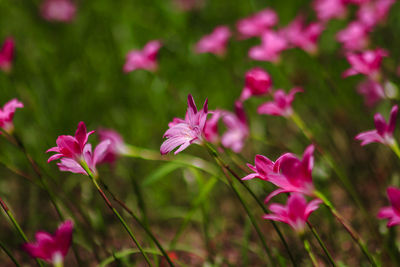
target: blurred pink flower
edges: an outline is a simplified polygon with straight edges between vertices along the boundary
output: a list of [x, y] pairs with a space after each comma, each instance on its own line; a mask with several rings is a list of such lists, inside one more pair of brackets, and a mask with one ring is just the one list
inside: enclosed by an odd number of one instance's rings
[[362, 146], [375, 142], [380, 143], [391, 146], [395, 141], [393, 135], [395, 129], [397, 116], [398, 112], [398, 106], [396, 105], [392, 107], [388, 124], [385, 120], [381, 114], [377, 113], [375, 114], [374, 119], [376, 130], [372, 130], [360, 133], [354, 139], [361, 141]]
[[114, 164], [118, 156], [125, 154], [128, 150], [120, 134], [114, 130], [110, 129], [100, 129], [97, 131], [99, 138], [99, 139], [102, 143], [102, 141], [109, 140], [110, 144], [107, 149], [105, 153], [106, 153], [102, 160], [97, 163], [107, 163]]
[[322, 21], [327, 21], [331, 19], [338, 18], [343, 18], [346, 16], [347, 10], [345, 0], [314, 0], [313, 5], [314, 10], [317, 14], [318, 19]]
[[0, 70], [7, 72], [11, 70], [12, 66], [12, 63], [14, 56], [15, 43], [13, 38], [12, 37], [8, 37], [4, 42], [0, 50]]
[[268, 207], [274, 214], [266, 214], [262, 217], [265, 219], [283, 222], [291, 226], [296, 232], [301, 233], [304, 231], [306, 223], [310, 214], [316, 210], [322, 202], [319, 198], [311, 201], [307, 204], [306, 200], [301, 194], [297, 193], [293, 193], [289, 196], [286, 206], [278, 204], [272, 204]]
[[272, 26], [276, 25], [278, 21], [278, 17], [277, 13], [273, 10], [269, 8], [267, 8], [248, 17], [242, 19], [238, 21], [236, 27], [239, 33], [240, 37], [244, 39], [252, 37], [261, 36], [265, 31], [270, 29]]
[[357, 13], [357, 16], [358, 20], [368, 27], [372, 28], [373, 27], [379, 23], [385, 20], [389, 12], [391, 7], [395, 2], [395, 0], [377, 0], [373, 1], [369, 1], [362, 4], [359, 9]]
[[348, 61], [351, 65], [351, 68], [347, 70], [343, 73], [343, 77], [346, 77], [358, 74], [362, 74], [368, 76], [374, 80], [378, 80], [380, 76], [379, 71], [383, 58], [388, 56], [388, 53], [385, 49], [378, 48], [374, 50], [367, 50], [359, 53], [355, 53], [349, 52], [346, 57]]
[[245, 86], [241, 94], [240, 99], [242, 102], [252, 96], [261, 95], [268, 93], [272, 85], [272, 80], [270, 76], [267, 72], [260, 68], [256, 67], [246, 72], [245, 79]]
[[242, 180], [248, 180], [256, 178], [258, 178], [265, 181], [268, 181], [268, 175], [273, 173], [274, 171], [274, 165], [275, 163], [266, 157], [262, 155], [256, 155], [255, 160], [255, 165], [247, 164], [247, 166], [255, 173], [252, 173], [242, 178]]
[[71, 22], [75, 17], [76, 13], [76, 7], [74, 2], [70, 0], [44, 0], [41, 5], [41, 14], [43, 18], [49, 21], [67, 22]]
[[346, 0], [347, 3], [350, 4], [360, 5], [371, 1], [373, 0]]
[[377, 215], [379, 219], [389, 219], [388, 224], [387, 222], [387, 227], [391, 227], [400, 224], [400, 189], [393, 187], [388, 187], [387, 192], [387, 193], [390, 203], [391, 206], [384, 207], [380, 209], [378, 215]]
[[37, 242], [27, 243], [23, 245], [23, 249], [31, 256], [35, 258], [41, 259], [55, 266], [62, 266], [64, 259], [67, 254], [72, 242], [73, 226], [73, 221], [67, 220], [59, 226], [54, 236], [46, 232], [42, 231], [37, 232], [35, 236]]
[[368, 44], [368, 37], [369, 31], [367, 27], [362, 23], [358, 21], [354, 21], [354, 22], [349, 23], [347, 27], [337, 33], [336, 38], [339, 42], [343, 44], [344, 49], [349, 50], [361, 50], [365, 48]]
[[216, 111], [209, 111], [209, 114], [212, 114], [211, 118], [206, 121], [204, 129], [204, 136], [208, 142], [214, 143], [214, 144], [219, 142], [218, 123], [222, 115], [222, 111], [218, 110], [214, 110]]
[[0, 110], [0, 127], [6, 131], [6, 132], [11, 134], [14, 129], [13, 120], [14, 114], [16, 109], [18, 108], [22, 108], [24, 107], [23, 103], [14, 98], [6, 103]]
[[126, 73], [139, 69], [142, 69], [150, 71], [154, 71], [158, 68], [157, 60], [157, 56], [158, 52], [162, 45], [160, 41], [154, 40], [147, 43], [142, 50], [130, 50], [126, 56], [126, 61], [123, 67], [123, 71]]
[[197, 43], [195, 47], [196, 54], [197, 53], [212, 53], [221, 56], [225, 54], [228, 41], [231, 36], [231, 32], [229, 28], [226, 26], [219, 26], [215, 28], [211, 34], [203, 36]]
[[258, 107], [257, 112], [260, 114], [264, 114], [276, 116], [282, 116], [287, 117], [291, 116], [293, 112], [292, 107], [292, 103], [294, 100], [295, 94], [299, 92], [303, 92], [304, 91], [300, 88], [296, 87], [297, 88], [293, 88], [287, 95], [282, 89], [277, 90], [274, 94], [274, 101], [268, 102], [263, 104]]
[[177, 147], [180, 146], [175, 152], [174, 154], [176, 154], [187, 148], [190, 144], [194, 143], [201, 144], [203, 140], [204, 129], [207, 118], [208, 111], [208, 107], [207, 100], [205, 102], [202, 110], [198, 111], [192, 96], [190, 93], [188, 96], [188, 108], [184, 121], [183, 119], [175, 118], [169, 125], [169, 129], [165, 133], [163, 137], [168, 139], [163, 142], [160, 148], [161, 154], [166, 154], [170, 152]]
[[280, 60], [280, 53], [288, 48], [288, 44], [286, 39], [281, 33], [273, 31], [267, 31], [262, 34], [261, 39], [262, 43], [258, 46], [255, 46], [250, 49], [248, 54], [251, 59], [261, 61], [268, 61], [276, 63]]
[[366, 80], [361, 82], [357, 87], [357, 92], [363, 96], [364, 97], [364, 101], [367, 106], [370, 107], [374, 106], [375, 104], [386, 97], [385, 94], [383, 86], [381, 84], [370, 79], [366, 79]]

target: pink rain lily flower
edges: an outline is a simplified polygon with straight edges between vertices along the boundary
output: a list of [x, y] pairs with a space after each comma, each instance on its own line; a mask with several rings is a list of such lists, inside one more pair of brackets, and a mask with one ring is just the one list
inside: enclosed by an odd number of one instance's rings
[[274, 165], [275, 163], [266, 157], [262, 155], [256, 155], [255, 160], [255, 165], [247, 164], [247, 166], [255, 173], [252, 173], [242, 178], [242, 180], [248, 180], [256, 178], [258, 178], [265, 181], [268, 181], [268, 175], [274, 173]]
[[147, 43], [142, 50], [130, 50], [126, 56], [126, 61], [123, 67], [123, 71], [126, 73], [139, 69], [142, 69], [150, 71], [156, 71], [158, 66], [157, 60], [157, 56], [158, 52], [162, 45], [161, 42], [157, 40], [154, 40]]
[[343, 44], [343, 48], [346, 50], [361, 50], [368, 46], [369, 39], [368, 35], [369, 33], [369, 29], [362, 23], [358, 21], [354, 21], [354, 22], [349, 23], [347, 27], [344, 29], [338, 32], [336, 36], [337, 41]]
[[176, 154], [187, 148], [192, 143], [202, 144], [204, 140], [204, 129], [207, 118], [208, 110], [207, 98], [205, 102], [202, 110], [198, 111], [193, 98], [190, 93], [188, 96], [188, 109], [184, 120], [179, 118], [175, 118], [169, 125], [169, 129], [165, 133], [163, 137], [168, 139], [163, 142], [160, 148], [161, 154], [166, 154], [170, 152], [177, 147], [180, 146], [175, 152], [174, 154]]
[[381, 143], [389, 146], [393, 145], [395, 141], [393, 135], [395, 129], [397, 116], [398, 112], [398, 107], [396, 104], [391, 110], [389, 121], [387, 124], [384, 118], [380, 113], [375, 114], [374, 119], [376, 130], [372, 130], [360, 133], [354, 139], [361, 141], [362, 146], [372, 143], [376, 142], [377, 143]]
[[213, 53], [213, 54], [221, 56], [225, 54], [228, 41], [231, 36], [231, 32], [228, 26], [219, 26], [215, 28], [211, 34], [205, 36], [198, 41], [195, 47], [195, 52], [198, 53]]
[[69, 220], [61, 224], [54, 235], [48, 233], [43, 231], [36, 232], [36, 242], [29, 243], [23, 244], [23, 249], [33, 257], [41, 259], [55, 266], [62, 266], [64, 259], [67, 254], [72, 242], [73, 226], [73, 222]]
[[395, 2], [395, 0], [376, 0], [374, 1], [370, 1], [365, 3], [361, 5], [357, 13], [358, 20], [368, 27], [372, 28], [373, 27], [379, 23], [385, 20], [389, 12], [391, 7]]
[[261, 95], [268, 93], [271, 88], [272, 84], [272, 80], [270, 76], [267, 72], [260, 68], [256, 67], [248, 71], [245, 76], [245, 86], [241, 94], [240, 99], [242, 101], [246, 100], [252, 96], [256, 96]]
[[23, 103], [17, 100], [17, 99], [13, 99], [9, 101], [0, 109], [0, 127], [5, 131], [10, 134], [14, 131], [13, 119], [16, 108], [22, 108], [24, 107]]
[[386, 97], [383, 86], [381, 84], [374, 81], [370, 79], [367, 79], [359, 84], [357, 87], [357, 92], [363, 96], [366, 106], [371, 107]]
[[387, 222], [387, 227], [391, 227], [400, 224], [400, 189], [393, 187], [388, 187], [387, 192], [387, 193], [390, 203], [391, 206], [381, 208], [378, 214], [378, 218], [381, 219], [389, 219], [388, 224]]
[[292, 193], [288, 198], [286, 206], [279, 204], [270, 204], [269, 209], [274, 213], [264, 215], [263, 218], [265, 219], [283, 222], [291, 226], [297, 233], [302, 234], [305, 229], [306, 223], [310, 214], [319, 208], [319, 204], [323, 202], [319, 199], [315, 199], [307, 203], [306, 199], [302, 195], [298, 193]]
[[351, 65], [351, 68], [347, 70], [343, 73], [343, 77], [346, 77], [358, 74], [362, 74], [368, 76], [374, 80], [378, 80], [380, 76], [379, 70], [382, 62], [383, 58], [388, 56], [388, 51], [379, 48], [374, 50], [368, 50], [363, 52], [357, 53], [348, 53], [346, 57], [348, 61]]
[[12, 67], [12, 63], [14, 56], [15, 43], [13, 38], [9, 37], [4, 41], [4, 42], [0, 50], [0, 70], [7, 72], [9, 72], [10, 71]]
[[74, 2], [70, 0], [44, 0], [42, 4], [41, 5], [41, 16], [45, 19], [49, 21], [66, 22], [70, 22], [75, 18], [76, 12], [76, 7]]
[[276, 116], [290, 117], [293, 113], [292, 107], [292, 103], [294, 100], [295, 94], [299, 92], [303, 92], [303, 90], [299, 88], [295, 87], [297, 88], [293, 88], [287, 95], [282, 89], [277, 90], [274, 94], [274, 101], [268, 102], [263, 104], [258, 107], [257, 112], [260, 114], [266, 114]]
[[288, 43], [286, 39], [282, 33], [273, 31], [267, 31], [262, 34], [261, 39], [261, 45], [253, 47], [249, 50], [248, 54], [251, 59], [261, 61], [267, 61], [275, 63], [279, 62], [281, 52], [288, 48]]
[[249, 17], [239, 20], [236, 26], [237, 30], [239, 34], [242, 39], [246, 39], [252, 37], [261, 36], [264, 32], [272, 27], [277, 24], [278, 20], [278, 15], [274, 10], [267, 8]]
[[110, 145], [108, 147], [106, 151], [106, 155], [104, 157], [99, 163], [107, 163], [114, 164], [118, 156], [126, 154], [128, 151], [128, 149], [122, 138], [120, 134], [113, 130], [109, 129], [100, 129], [97, 131], [99, 138], [100, 142], [108, 140], [110, 141]]
[[346, 4], [344, 0], [314, 0], [313, 5], [314, 10], [317, 14], [318, 19], [321, 21], [327, 21], [331, 19], [338, 18], [344, 18], [346, 15], [347, 11]]
[[204, 129], [204, 136], [208, 142], [214, 143], [215, 144], [219, 142], [220, 140], [218, 129], [218, 123], [223, 113], [223, 111], [217, 110], [213, 111], [209, 111], [209, 114], [212, 114], [211, 118], [206, 121]]

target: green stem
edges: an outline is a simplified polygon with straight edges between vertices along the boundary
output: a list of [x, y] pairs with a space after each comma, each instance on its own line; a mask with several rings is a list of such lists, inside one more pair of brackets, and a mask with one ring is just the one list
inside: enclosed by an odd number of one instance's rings
[[334, 262], [333, 258], [322, 240], [316, 230], [313, 226], [308, 220], [307, 223], [307, 224], [315, 238], [316, 238], [319, 244], [328, 258], [328, 259], [330, 263], [333, 267], [336, 267], [336, 263]]
[[396, 155], [400, 160], [400, 149], [398, 144], [396, 140], [394, 139], [392, 140], [394, 141], [390, 146], [390, 147], [392, 150]]
[[11, 252], [11, 250], [10, 252], [0, 240], [0, 246], [1, 248], [8, 256], [15, 265], [17, 267], [21, 267], [21, 266], [17, 261]]
[[314, 267], [318, 267], [319, 265], [311, 249], [311, 247], [308, 241], [305, 237], [302, 237], [303, 242], [305, 250], [306, 250], [309, 256]]

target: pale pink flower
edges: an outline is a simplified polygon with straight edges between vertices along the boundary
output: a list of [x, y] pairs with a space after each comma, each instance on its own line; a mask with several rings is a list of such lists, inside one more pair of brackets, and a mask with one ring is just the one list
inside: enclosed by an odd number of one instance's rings
[[381, 84], [370, 79], [366, 79], [366, 80], [361, 82], [357, 87], [357, 92], [363, 96], [364, 97], [364, 101], [367, 106], [370, 107], [374, 106], [376, 103], [385, 98], [386, 98], [383, 86]]
[[196, 53], [212, 53], [221, 56], [225, 54], [228, 41], [231, 36], [231, 32], [229, 28], [226, 26], [219, 26], [214, 29], [212, 33], [208, 35], [206, 35], [199, 40], [196, 45], [195, 48]]
[[23, 103], [14, 98], [6, 103], [0, 110], [0, 127], [5, 131], [10, 134], [11, 134], [14, 129], [13, 120], [14, 114], [16, 109], [18, 108], [22, 108], [24, 107]]
[[380, 69], [383, 58], [388, 56], [388, 53], [385, 49], [378, 48], [374, 50], [367, 50], [359, 53], [355, 53], [349, 52], [346, 57], [351, 66], [351, 68], [347, 70], [343, 73], [343, 77], [346, 77], [358, 74], [362, 74], [368, 76], [372, 79], [375, 80], [379, 79], [380, 75]]
[[272, 204], [268, 207], [274, 214], [266, 214], [262, 217], [265, 219], [283, 222], [291, 226], [294, 230], [300, 234], [304, 232], [307, 221], [310, 214], [316, 210], [322, 202], [320, 199], [315, 199], [307, 203], [306, 199], [302, 195], [298, 193], [292, 193], [288, 198], [286, 206], [279, 204]]
[[188, 107], [184, 121], [183, 119], [175, 118], [169, 125], [169, 129], [165, 133], [163, 137], [168, 139], [163, 142], [160, 148], [161, 154], [166, 154], [170, 152], [177, 147], [180, 146], [175, 152], [174, 154], [176, 154], [187, 148], [192, 143], [202, 144], [204, 140], [204, 129], [207, 118], [208, 111], [208, 107], [207, 100], [205, 102], [202, 110], [198, 111], [194, 101], [192, 95], [188, 94]]
[[251, 59], [261, 61], [268, 61], [276, 63], [280, 60], [280, 53], [288, 48], [288, 43], [285, 37], [281, 33], [273, 31], [267, 31], [262, 34], [261, 39], [261, 45], [252, 47], [249, 51], [248, 54]]
[[110, 129], [100, 129], [97, 131], [99, 139], [101, 142], [106, 140], [110, 140], [110, 144], [107, 149], [104, 158], [99, 162], [97, 163], [108, 163], [113, 164], [120, 155], [123, 155], [127, 153], [128, 149], [122, 138], [120, 134], [114, 130]]
[[71, 22], [75, 17], [76, 13], [76, 7], [74, 2], [70, 0], [44, 0], [41, 5], [41, 14], [43, 18], [49, 21], [67, 22]]
[[287, 95], [283, 90], [280, 89], [274, 92], [274, 101], [268, 102], [263, 104], [258, 107], [257, 112], [260, 114], [264, 114], [276, 116], [290, 117], [293, 113], [292, 107], [292, 103], [294, 100], [295, 94], [299, 92], [303, 92], [304, 91], [300, 88], [295, 87], [297, 88], [293, 88]]
[[318, 19], [322, 21], [327, 21], [331, 19], [338, 18], [343, 18], [346, 16], [347, 10], [346, 4], [344, 0], [314, 0], [313, 5], [314, 10], [317, 14]]
[[261, 95], [268, 93], [271, 88], [272, 84], [272, 80], [270, 76], [267, 72], [260, 68], [256, 67], [246, 72], [245, 79], [245, 87], [244, 87], [239, 100], [243, 101], [247, 99], [252, 96], [256, 96]]
[[244, 39], [252, 37], [261, 36], [265, 31], [270, 29], [273, 26], [277, 24], [278, 20], [278, 16], [274, 10], [267, 8], [248, 17], [242, 19], [238, 21], [236, 27], [239, 33], [240, 37]]
[[42, 231], [37, 232], [35, 236], [36, 238], [36, 242], [27, 243], [23, 245], [23, 248], [31, 257], [41, 259], [48, 263], [52, 264], [55, 266], [62, 266], [64, 259], [67, 254], [72, 242], [73, 226], [73, 221], [67, 220], [59, 226], [54, 236], [46, 232]]
[[362, 23], [358, 21], [354, 21], [354, 22], [349, 23], [347, 27], [337, 33], [336, 38], [339, 42], [343, 44], [344, 49], [349, 50], [361, 50], [365, 48], [368, 44], [369, 40], [369, 29]]
[[7, 72], [11, 70], [12, 66], [12, 63], [14, 56], [15, 43], [13, 38], [12, 37], [8, 37], [4, 42], [0, 50], [0, 70]]
[[388, 224], [387, 222], [387, 227], [391, 227], [400, 224], [400, 189], [393, 187], [388, 187], [387, 192], [387, 193], [390, 203], [391, 206], [384, 207], [380, 209], [378, 215], [377, 215], [379, 219], [389, 219]]
[[158, 52], [162, 45], [160, 41], [154, 40], [147, 43], [142, 50], [130, 50], [126, 56], [126, 61], [123, 67], [123, 71], [126, 73], [139, 69], [142, 69], [150, 71], [156, 71], [158, 65], [157, 60], [157, 56]]
[[391, 7], [395, 2], [395, 0], [377, 0], [373, 1], [370, 1], [365, 3], [361, 5], [357, 13], [358, 20], [362, 23], [368, 27], [372, 28], [373, 27], [379, 23], [385, 20], [389, 12]]
[[396, 105], [392, 107], [388, 124], [382, 115], [378, 113], [375, 114], [374, 119], [376, 130], [372, 130], [360, 133], [354, 139], [361, 141], [362, 146], [375, 142], [380, 143], [391, 146], [395, 141], [393, 135], [395, 129], [397, 116], [398, 112], [398, 106]]
[[213, 111], [209, 111], [209, 114], [212, 114], [211, 118], [206, 121], [204, 129], [204, 136], [208, 142], [214, 143], [214, 144], [219, 142], [220, 136], [219, 138], [218, 125], [219, 120], [221, 117], [223, 112], [219, 110], [215, 110]]

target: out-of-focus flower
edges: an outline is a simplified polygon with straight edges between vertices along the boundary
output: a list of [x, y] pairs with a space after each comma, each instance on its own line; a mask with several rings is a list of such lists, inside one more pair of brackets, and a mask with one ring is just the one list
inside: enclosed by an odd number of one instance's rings
[[368, 27], [372, 28], [373, 27], [379, 23], [385, 20], [389, 12], [391, 7], [395, 2], [395, 0], [376, 0], [374, 1], [369, 1], [362, 4], [359, 9], [357, 13], [358, 20]]
[[132, 50], [128, 53], [126, 57], [126, 61], [122, 70], [126, 73], [139, 69], [142, 69], [150, 71], [156, 71], [158, 65], [157, 60], [157, 56], [158, 52], [162, 45], [160, 41], [154, 40], [147, 43], [142, 50]]
[[267, 30], [268, 30], [278, 22], [278, 16], [274, 10], [267, 8], [249, 17], [239, 20], [236, 26], [241, 38], [245, 39], [251, 37], [260, 36]]
[[379, 71], [383, 58], [388, 56], [388, 53], [385, 49], [378, 48], [374, 50], [368, 50], [358, 53], [353, 53], [349, 52], [346, 57], [351, 66], [351, 68], [347, 70], [343, 73], [343, 77], [346, 77], [358, 74], [362, 74], [368, 76], [374, 80], [378, 80], [380, 76], [380, 72]]
[[12, 99], [5, 104], [1, 110], [0, 108], [0, 127], [5, 131], [10, 134], [11, 134], [14, 129], [13, 120], [14, 114], [16, 109], [18, 108], [22, 108], [24, 107], [23, 103], [19, 101], [16, 99]]
[[352, 4], [359, 5], [372, 1], [370, 0], [346, 0], [347, 3]]
[[242, 102], [252, 96], [267, 94], [270, 89], [272, 84], [272, 80], [270, 76], [267, 72], [260, 68], [256, 67], [248, 71], [245, 76], [245, 86], [241, 94], [240, 99]]
[[100, 129], [97, 131], [100, 142], [107, 140], [110, 140], [110, 144], [107, 149], [104, 158], [100, 161], [97, 163], [108, 163], [113, 164], [119, 156], [127, 153], [128, 149], [122, 138], [120, 134], [114, 130], [110, 129]]
[[395, 129], [397, 116], [398, 112], [398, 106], [396, 105], [392, 107], [388, 124], [380, 113], [375, 113], [374, 119], [376, 130], [372, 130], [360, 133], [354, 139], [361, 141], [362, 146], [375, 142], [384, 144], [389, 146], [393, 145], [395, 141], [393, 135]]
[[76, 7], [74, 2], [70, 0], [44, 0], [42, 4], [41, 5], [41, 14], [43, 18], [49, 21], [67, 22], [71, 22], [75, 17], [76, 13]]
[[314, 211], [319, 208], [319, 204], [323, 202], [319, 199], [311, 200], [308, 204], [306, 200], [300, 193], [292, 193], [289, 197], [285, 206], [278, 204], [272, 204], [268, 207], [274, 214], [266, 214], [262, 217], [265, 219], [283, 222], [291, 226], [296, 232], [300, 234], [304, 232], [305, 226], [309, 216]]
[[198, 111], [192, 96], [190, 93], [188, 96], [188, 109], [184, 120], [177, 118], [172, 121], [169, 125], [169, 129], [165, 133], [163, 137], [168, 139], [163, 142], [160, 148], [161, 154], [166, 154], [170, 152], [177, 147], [180, 146], [175, 152], [174, 154], [176, 154], [187, 148], [192, 143], [202, 144], [204, 138], [203, 137], [204, 129], [207, 118], [208, 111], [208, 107], [207, 100], [205, 102], [202, 110]]
[[219, 142], [218, 124], [219, 120], [221, 117], [223, 112], [219, 110], [214, 110], [216, 111], [209, 111], [209, 114], [212, 114], [211, 118], [206, 121], [204, 129], [204, 136], [208, 142], [214, 143], [214, 144]]
[[248, 180], [256, 178], [258, 178], [262, 180], [268, 181], [268, 175], [272, 173], [273, 173], [274, 163], [273, 161], [262, 155], [256, 155], [255, 160], [255, 165], [247, 164], [247, 166], [255, 173], [252, 173], [242, 178], [242, 180]]
[[364, 97], [364, 101], [367, 106], [370, 107], [374, 106], [376, 103], [385, 98], [386, 98], [383, 86], [381, 84], [370, 79], [366, 79], [366, 80], [361, 82], [357, 87], [357, 92], [363, 96]]
[[249, 58], [260, 61], [269, 61], [275, 63], [279, 61], [281, 52], [289, 47], [286, 39], [281, 33], [273, 31], [264, 32], [261, 38], [262, 42], [261, 45], [253, 47], [249, 50]]
[[72, 242], [73, 226], [73, 222], [69, 220], [61, 224], [54, 235], [52, 235], [46, 232], [42, 231], [37, 232], [35, 236], [37, 241], [32, 243], [27, 243], [23, 245], [23, 249], [31, 256], [35, 258], [41, 259], [55, 266], [62, 266], [64, 259], [67, 254]]
[[387, 222], [387, 227], [391, 227], [400, 224], [400, 189], [393, 187], [388, 187], [387, 192], [387, 193], [390, 203], [391, 206], [389, 206], [381, 208], [378, 214], [378, 218], [381, 219], [389, 219], [388, 224]]
[[7, 72], [11, 70], [12, 67], [12, 63], [14, 56], [15, 43], [13, 38], [9, 37], [4, 41], [4, 42], [0, 50], [0, 70]]
[[347, 12], [346, 4], [344, 0], [314, 0], [313, 5], [314, 9], [317, 14], [318, 19], [322, 21], [327, 21], [331, 19], [338, 18], [344, 18]]
[[219, 26], [215, 28], [211, 34], [205, 36], [198, 41], [195, 47], [195, 51], [198, 53], [212, 53], [221, 56], [225, 54], [228, 41], [231, 36], [231, 32], [229, 28], [226, 26]]
[[276, 116], [281, 116], [288, 117], [292, 115], [293, 113], [292, 107], [292, 103], [294, 100], [295, 94], [299, 92], [302, 92], [303, 90], [299, 88], [294, 88], [287, 94], [282, 90], [281, 89], [277, 90], [274, 94], [274, 101], [268, 102], [263, 104], [258, 107], [257, 112], [260, 114], [266, 114]]
[[347, 27], [337, 33], [336, 38], [339, 42], [343, 44], [344, 49], [349, 50], [361, 50], [365, 48], [368, 44], [369, 39], [368, 37], [369, 31], [367, 27], [362, 23], [361, 24], [359, 21], [350, 22]]

